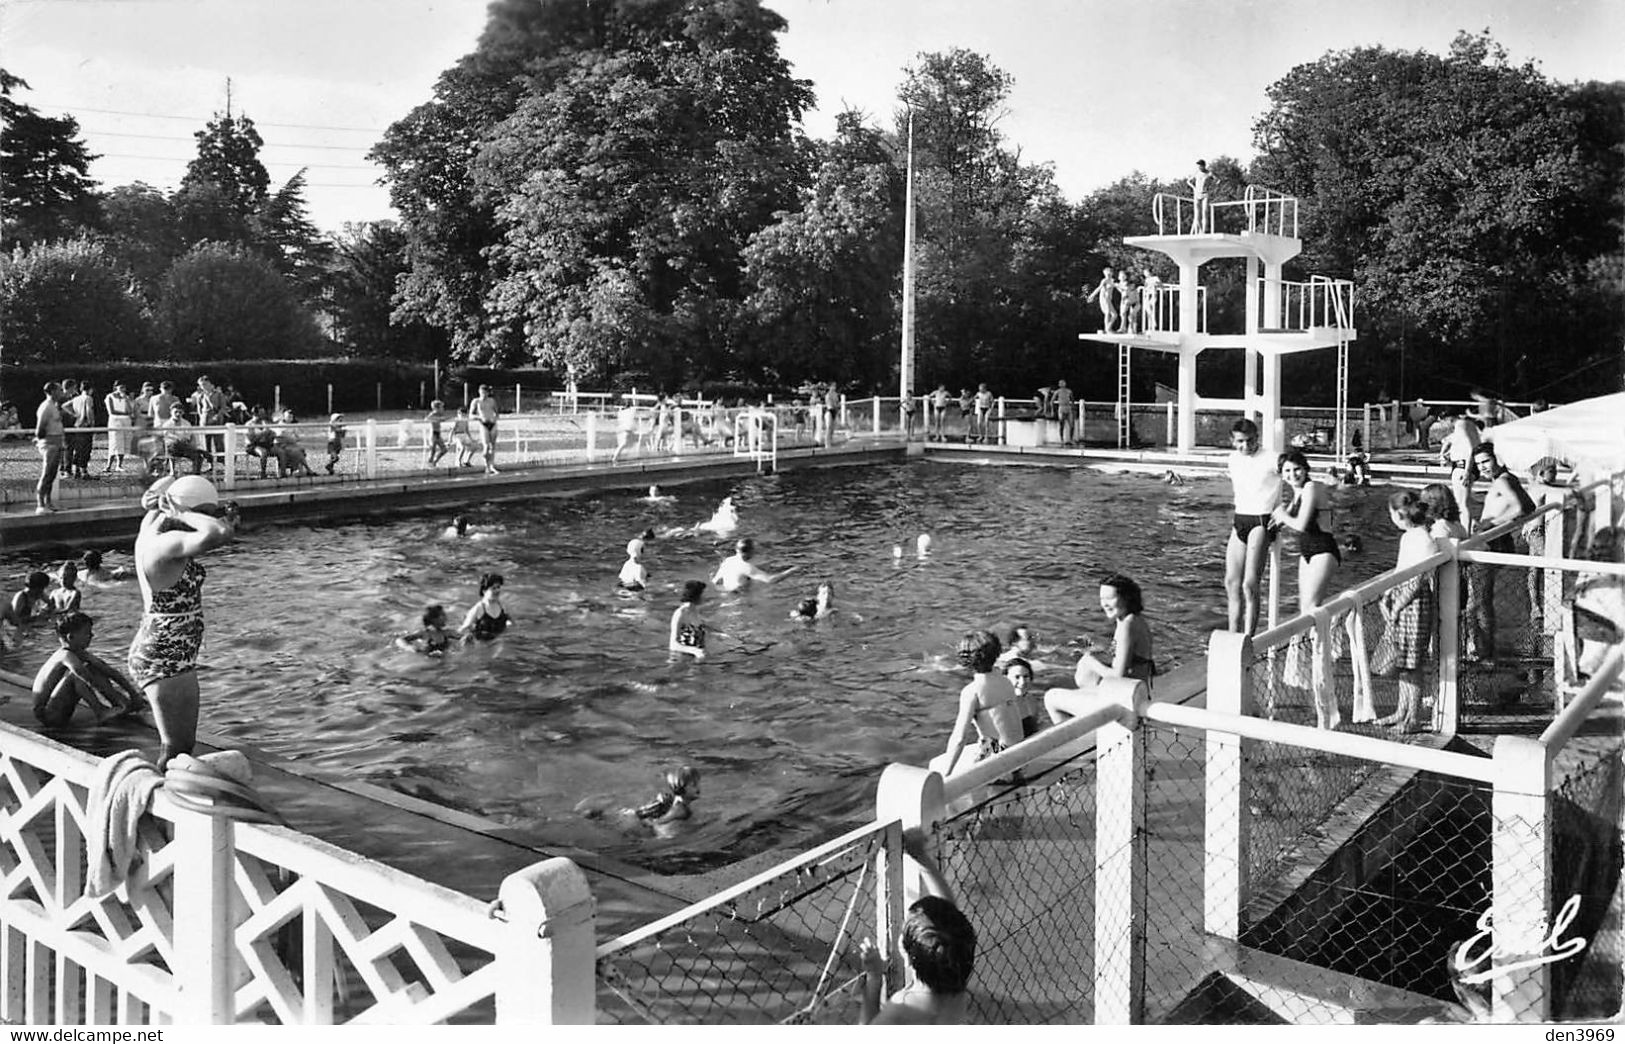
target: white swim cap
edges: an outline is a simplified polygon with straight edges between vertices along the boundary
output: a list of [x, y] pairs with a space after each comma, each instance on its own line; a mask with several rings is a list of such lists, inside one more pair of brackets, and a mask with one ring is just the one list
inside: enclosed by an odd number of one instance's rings
[[196, 475], [187, 475], [177, 479], [164, 490], [172, 504], [181, 511], [194, 510], [205, 505], [218, 504], [219, 496], [217, 489], [209, 480]]
[[928, 534], [921, 534], [917, 539], [917, 549], [922, 552], [928, 549], [932, 543], [932, 537]]

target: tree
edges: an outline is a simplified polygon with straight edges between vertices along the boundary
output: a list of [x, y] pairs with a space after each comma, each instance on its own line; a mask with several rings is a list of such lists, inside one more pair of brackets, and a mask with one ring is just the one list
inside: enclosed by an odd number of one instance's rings
[[1545, 356], [1564, 369], [1598, 345], [1620, 343], [1619, 311], [1602, 328], [1578, 329], [1573, 323], [1594, 259], [1619, 247], [1618, 183], [1600, 179], [1620, 142], [1617, 119], [1592, 126], [1614, 136], [1600, 143], [1587, 142], [1587, 111], [1574, 90], [1549, 81], [1534, 65], [1512, 66], [1488, 34], [1463, 34], [1444, 56], [1369, 48], [1337, 52], [1295, 69], [1268, 90], [1272, 105], [1254, 127], [1260, 153], [1252, 178], [1293, 194], [1305, 203], [1306, 262], [1310, 270], [1353, 275], [1360, 291], [1362, 342], [1408, 343], [1414, 367], [1450, 383], [1508, 389], [1516, 355]]
[[309, 220], [304, 199], [305, 172], [302, 168], [279, 189], [272, 193], [260, 204], [252, 223], [255, 239], [267, 253], [274, 266], [296, 287], [305, 301], [313, 302], [320, 296], [328, 266], [333, 256], [333, 247]]
[[99, 240], [117, 267], [130, 273], [137, 292], [148, 307], [157, 301], [161, 280], [175, 259], [185, 251], [177, 207], [159, 190], [143, 182], [112, 188], [101, 199], [102, 219]]
[[347, 225], [337, 241], [327, 281], [331, 289], [330, 311], [335, 324], [335, 336], [352, 354], [426, 362], [443, 354], [446, 347], [445, 333], [418, 320], [392, 318], [392, 300], [397, 283], [409, 268], [406, 236], [397, 223], [386, 221]]
[[774, 40], [784, 21], [752, 0], [618, 0], [590, 6], [556, 0], [525, 4], [497, 2], [479, 49], [442, 77], [435, 100], [396, 125], [374, 155], [391, 170], [392, 193], [411, 237], [413, 270], [400, 288], [401, 307], [452, 332], [455, 353], [474, 360], [573, 363], [583, 375], [658, 369], [666, 380], [717, 369], [730, 348], [742, 295], [740, 252], [748, 237], [793, 201], [805, 175], [802, 149], [792, 130], [811, 99], [806, 83], [791, 78]]
[[0, 314], [5, 315], [5, 349], [8, 363], [91, 361], [142, 357], [150, 348], [150, 332], [137, 299], [130, 293], [129, 282], [100, 244], [84, 239], [35, 244], [0, 256]]
[[29, 88], [24, 80], [0, 68], [0, 175], [0, 246], [7, 248], [71, 236], [82, 226], [93, 224], [97, 215], [95, 183], [88, 175], [89, 164], [96, 158], [79, 138], [79, 127], [73, 116], [47, 117], [13, 97], [15, 92]]
[[899, 315], [898, 298], [903, 247], [902, 228], [903, 183], [890, 146], [878, 132], [862, 125], [860, 114], [849, 110], [837, 117], [837, 139], [820, 147], [822, 162], [797, 211], [779, 213], [777, 221], [755, 233], [743, 254], [751, 291], [744, 306], [758, 327], [755, 339], [760, 349], [740, 361], [786, 385], [820, 377], [878, 385], [897, 356]]
[[243, 246], [203, 242], [176, 261], [164, 278], [156, 313], [159, 334], [175, 359], [273, 359], [307, 357], [320, 351], [323, 342], [314, 320], [285, 278], [264, 258]]
[[213, 185], [219, 189], [228, 204], [244, 221], [265, 203], [269, 193], [270, 177], [258, 157], [264, 141], [248, 116], [215, 113], [203, 130], [194, 133], [198, 146], [198, 154], [189, 162], [181, 184], [183, 190], [203, 184]]

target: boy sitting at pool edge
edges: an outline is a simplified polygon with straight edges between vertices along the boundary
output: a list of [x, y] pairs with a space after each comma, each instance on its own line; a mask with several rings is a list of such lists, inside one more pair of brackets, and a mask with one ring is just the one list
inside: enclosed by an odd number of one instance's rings
[[128, 678], [88, 649], [93, 633], [93, 619], [82, 612], [69, 612], [59, 617], [56, 627], [61, 645], [40, 668], [33, 682], [34, 714], [44, 724], [51, 727], [66, 727], [81, 699], [89, 706], [99, 724], [116, 715], [129, 716], [139, 712], [145, 704], [142, 694]]

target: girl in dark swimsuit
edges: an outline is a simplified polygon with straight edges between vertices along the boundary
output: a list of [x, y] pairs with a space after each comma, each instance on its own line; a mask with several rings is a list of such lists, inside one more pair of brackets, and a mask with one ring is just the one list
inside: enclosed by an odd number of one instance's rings
[[1341, 561], [1341, 553], [1335, 537], [1321, 526], [1322, 515], [1329, 517], [1331, 510], [1331, 495], [1324, 485], [1310, 478], [1309, 464], [1301, 451], [1294, 449], [1280, 455], [1278, 469], [1284, 481], [1294, 491], [1290, 506], [1276, 508], [1272, 516], [1275, 522], [1297, 532], [1300, 556], [1298, 575], [1299, 612], [1309, 612], [1321, 604], [1334, 572]]
[[480, 581], [480, 599], [467, 613], [460, 630], [464, 642], [471, 640], [489, 641], [501, 634], [511, 622], [500, 601], [500, 596], [504, 581], [502, 574], [483, 574]]
[[1101, 582], [1099, 597], [1102, 611], [1115, 625], [1109, 664], [1096, 656], [1092, 643], [1080, 656], [1075, 673], [1076, 689], [1050, 689], [1044, 696], [1044, 705], [1053, 723], [1058, 724], [1082, 712], [1085, 708], [1078, 698], [1091, 692], [1103, 677], [1135, 678], [1150, 683], [1156, 672], [1149, 626], [1143, 618], [1143, 596], [1138, 583], [1121, 574], [1113, 574]]

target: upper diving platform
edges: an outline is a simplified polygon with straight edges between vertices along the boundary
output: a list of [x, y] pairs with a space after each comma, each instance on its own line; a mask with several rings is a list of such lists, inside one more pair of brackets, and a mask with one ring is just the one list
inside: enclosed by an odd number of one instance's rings
[[1298, 234], [1298, 200], [1281, 192], [1256, 185], [1248, 185], [1241, 200], [1219, 202], [1160, 192], [1153, 197], [1153, 219], [1157, 227], [1156, 235], [1125, 237], [1124, 244], [1168, 254], [1176, 263], [1195, 263], [1226, 257], [1255, 257], [1268, 265], [1280, 265], [1301, 253], [1302, 244]]

